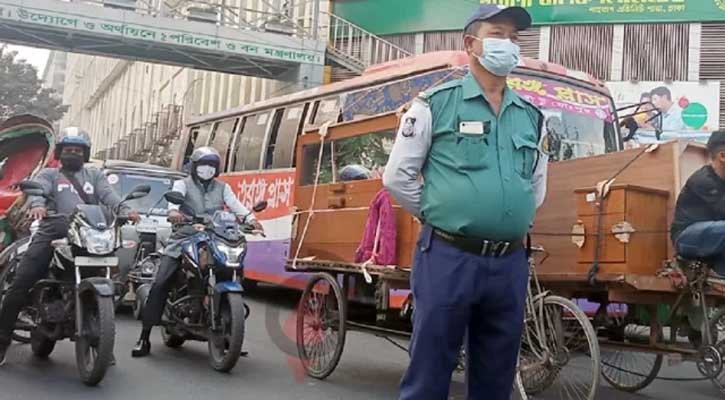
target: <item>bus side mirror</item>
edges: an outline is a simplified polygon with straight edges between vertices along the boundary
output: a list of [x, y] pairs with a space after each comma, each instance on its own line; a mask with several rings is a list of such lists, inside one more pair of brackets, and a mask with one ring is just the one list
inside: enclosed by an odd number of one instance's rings
[[627, 131], [626, 135], [623, 136], [623, 142], [627, 142], [633, 139], [637, 132], [639, 128], [637, 121], [632, 117], [628, 117], [619, 124], [621, 128], [625, 128]]

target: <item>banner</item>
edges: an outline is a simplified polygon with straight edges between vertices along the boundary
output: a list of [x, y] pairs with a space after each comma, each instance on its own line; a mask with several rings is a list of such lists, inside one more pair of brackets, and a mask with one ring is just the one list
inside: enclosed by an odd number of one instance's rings
[[[607, 85], [618, 108], [644, 102], [651, 103], [643, 106], [640, 111], [647, 111], [647, 113], [634, 116], [639, 125], [638, 138], [646, 141], [655, 140], [654, 129], [659, 128], [663, 132], [662, 139], [683, 138], [689, 138], [706, 141], [712, 131], [719, 129], [720, 87], [720, 81], [694, 82], [667, 82], [651, 81], [647, 82], [608, 82]], [[650, 119], [656, 114], [655, 109], [663, 113], [661, 118]], [[633, 110], [628, 110], [623, 113], [628, 113]]]
[[494, 4], [508, 6], [520, 6], [526, 8], [532, 16], [535, 25], [570, 24], [692, 22], [725, 21], [725, 0], [394, 0], [336, 0], [334, 4], [334, 13], [378, 35], [430, 31], [439, 31], [462, 30], [465, 22], [479, 4]]

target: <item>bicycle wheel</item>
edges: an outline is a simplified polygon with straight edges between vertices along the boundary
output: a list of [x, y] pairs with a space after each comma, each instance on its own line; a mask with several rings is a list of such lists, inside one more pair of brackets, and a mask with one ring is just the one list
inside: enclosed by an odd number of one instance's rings
[[[616, 389], [628, 392], [636, 392], [643, 389], [653, 382], [662, 367], [663, 355], [630, 349], [624, 349], [613, 347], [602, 346], [601, 358], [602, 362], [602, 374], [605, 380]], [[650, 328], [647, 326], [623, 323], [617, 325], [610, 333], [614, 335], [613, 340], [622, 342], [622, 344], [639, 345], [645, 346], [650, 344]], [[661, 327], [657, 337], [662, 337]]]
[[340, 360], [345, 343], [347, 319], [346, 312], [347, 301], [337, 281], [332, 275], [325, 273], [320, 273], [313, 276], [308, 283], [299, 302], [297, 312], [297, 329], [296, 333], [298, 353], [307, 374], [315, 379], [324, 379], [334, 371]]
[[595, 398], [599, 383], [600, 367], [600, 358], [598, 341], [595, 331], [588, 318], [574, 302], [558, 296], [548, 296], [534, 303], [534, 315], [528, 315], [522, 345], [520, 364], [521, 379], [526, 392], [531, 395], [546, 393], [552, 393], [554, 398], [591, 400]]
[[[715, 312], [709, 322], [711, 330], [716, 336], [711, 339], [716, 343], [715, 347], [719, 353], [721, 364], [725, 355], [725, 308], [721, 308]], [[719, 376], [711, 380], [717, 389], [723, 394], [725, 394], [725, 370], [720, 372]]]

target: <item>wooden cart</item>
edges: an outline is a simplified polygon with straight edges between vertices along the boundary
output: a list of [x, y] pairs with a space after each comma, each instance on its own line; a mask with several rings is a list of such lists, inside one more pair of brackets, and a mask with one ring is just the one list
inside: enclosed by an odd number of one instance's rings
[[[366, 148], [383, 149], [391, 147], [399, 121], [397, 115], [390, 113], [349, 123], [325, 127], [302, 136], [298, 141], [295, 204], [298, 211], [293, 226], [293, 240], [287, 271], [312, 274], [302, 295], [297, 314], [297, 342], [299, 355], [309, 375], [319, 379], [325, 378], [334, 371], [343, 352], [347, 330], [352, 329], [369, 332], [390, 341], [405, 350], [405, 346], [394, 340], [408, 338], [412, 329], [411, 318], [414, 308], [409, 287], [412, 259], [420, 225], [414, 218], [395, 205], [397, 260], [394, 266], [382, 266], [367, 262], [355, 262], [354, 255], [365, 227], [371, 201], [382, 188], [380, 177], [356, 181], [339, 181], [336, 174], [343, 166], [355, 163], [360, 155], [350, 150], [354, 141], [363, 141]], [[581, 399], [593, 399], [598, 385], [599, 371], [599, 351], [595, 332], [586, 315], [570, 300], [543, 291], [532, 268], [532, 282], [527, 305], [527, 321], [520, 368], [521, 388], [536, 393], [549, 389], [570, 368], [580, 373], [584, 366], [591, 371], [588, 381], [581, 383]], [[376, 154], [365, 154], [370, 169], [375, 170]], [[380, 154], [381, 166], [387, 161], [387, 154]], [[584, 362], [573, 362], [579, 356]]]
[[[539, 212], [532, 237], [548, 249], [552, 257], [538, 269], [540, 278], [546, 288], [566, 297], [586, 300], [600, 338], [603, 377], [616, 388], [632, 392], [644, 388], [657, 378], [665, 355], [676, 361], [695, 361], [704, 379], [711, 379], [720, 390], [724, 388], [723, 359], [725, 352], [725, 313], [717, 308], [725, 304], [725, 293], [718, 289], [720, 281], [708, 278], [708, 266], [701, 262], [677, 259], [668, 232], [673, 217], [677, 196], [689, 176], [708, 162], [705, 147], [694, 143], [671, 142], [660, 145], [550, 165], [548, 200]], [[676, 287], [683, 277], [687, 280]]]

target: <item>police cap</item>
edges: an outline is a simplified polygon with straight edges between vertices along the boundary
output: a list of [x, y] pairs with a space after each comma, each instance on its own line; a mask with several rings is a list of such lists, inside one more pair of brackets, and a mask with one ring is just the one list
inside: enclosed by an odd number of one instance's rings
[[480, 21], [486, 21], [498, 16], [506, 16], [511, 18], [515, 23], [518, 30], [524, 30], [532, 26], [532, 19], [529, 13], [524, 8], [515, 6], [513, 7], [508, 7], [501, 5], [485, 4], [478, 7], [478, 8], [467, 21], [463, 30], [467, 30], [471, 24]]

